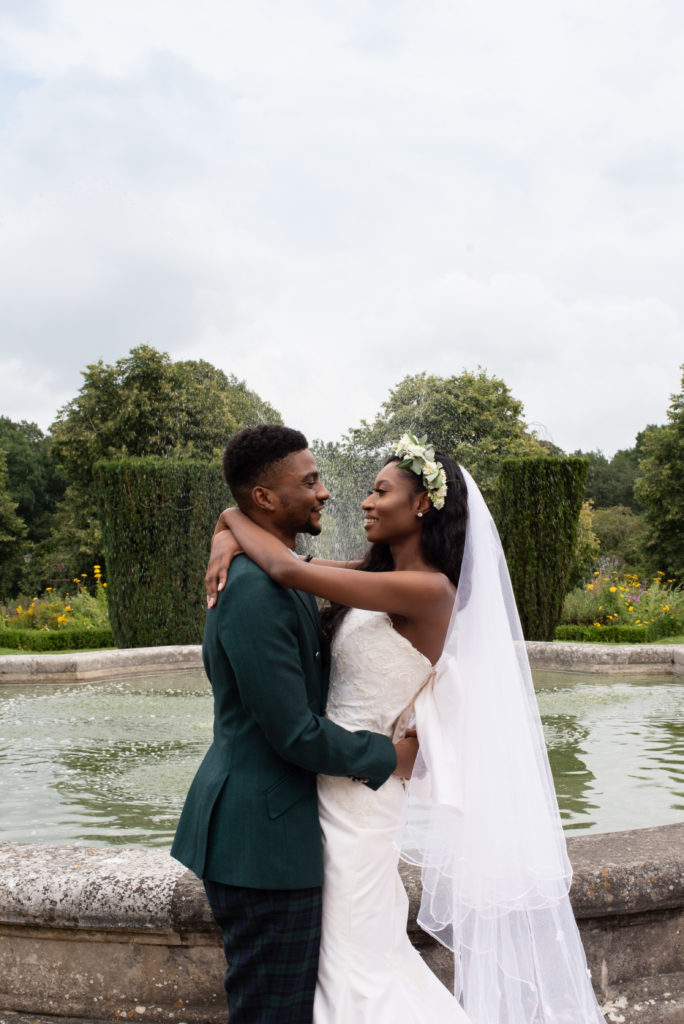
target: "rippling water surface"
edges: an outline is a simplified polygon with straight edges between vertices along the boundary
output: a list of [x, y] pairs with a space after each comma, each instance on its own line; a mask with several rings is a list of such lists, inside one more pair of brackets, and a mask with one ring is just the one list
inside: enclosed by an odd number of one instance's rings
[[[211, 740], [212, 701], [206, 678], [201, 671], [88, 684], [0, 686], [0, 838], [6, 841], [129, 844], [163, 847], [169, 846], [188, 785]], [[536, 672], [537, 693], [564, 824], [567, 830], [612, 831], [684, 820], [684, 681], [671, 676], [620, 677]]]

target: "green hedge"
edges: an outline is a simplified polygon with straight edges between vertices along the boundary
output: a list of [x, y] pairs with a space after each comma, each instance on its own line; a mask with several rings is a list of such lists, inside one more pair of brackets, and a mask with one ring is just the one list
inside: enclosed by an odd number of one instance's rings
[[647, 643], [654, 638], [648, 625], [611, 625], [603, 626], [561, 625], [555, 628], [555, 639], [564, 641], [610, 643]]
[[213, 531], [218, 513], [228, 502], [228, 492], [219, 463], [152, 458], [127, 458], [98, 462], [94, 468], [107, 569], [109, 615], [115, 641], [119, 647], [152, 646], [201, 642], [206, 608], [203, 580]]
[[114, 646], [112, 629], [94, 626], [93, 628], [67, 628], [56, 630], [19, 629], [9, 628], [0, 630], [0, 647], [33, 651], [81, 650], [106, 648]]
[[497, 521], [508, 563], [524, 635], [530, 640], [551, 640], [560, 621], [573, 558], [588, 466], [588, 460], [578, 457], [550, 457], [543, 456], [504, 460], [500, 470], [495, 508]]
[[674, 618], [660, 618], [653, 622], [636, 625], [584, 625], [570, 624], [557, 626], [554, 635], [555, 640], [585, 642], [644, 643], [684, 633], [684, 621]]

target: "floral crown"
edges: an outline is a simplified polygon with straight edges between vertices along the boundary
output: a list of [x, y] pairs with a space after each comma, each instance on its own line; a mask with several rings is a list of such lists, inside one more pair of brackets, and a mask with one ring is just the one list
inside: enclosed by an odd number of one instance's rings
[[435, 454], [434, 447], [426, 444], [427, 436], [417, 439], [411, 429], [397, 441], [393, 443], [392, 448], [395, 454], [400, 457], [399, 468], [410, 470], [420, 477], [434, 508], [439, 510], [443, 508], [447, 492], [447, 480], [445, 471], [441, 463], [435, 460]]

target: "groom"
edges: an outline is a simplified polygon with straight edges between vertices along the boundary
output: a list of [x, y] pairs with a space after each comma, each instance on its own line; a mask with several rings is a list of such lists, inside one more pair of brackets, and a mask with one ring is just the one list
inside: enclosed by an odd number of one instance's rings
[[[391, 774], [410, 775], [416, 748], [415, 741], [407, 738], [394, 746], [388, 737], [364, 731], [350, 733], [323, 717], [328, 689], [328, 661], [322, 642], [315, 598], [300, 591], [283, 589], [243, 554], [232, 563], [225, 587], [207, 616], [203, 648], [204, 665], [214, 694], [214, 739], [188, 792], [171, 853], [203, 880], [215, 920], [221, 926], [228, 968], [225, 979], [231, 1024], [311, 1024], [317, 972], [321, 924], [322, 849], [317, 810], [316, 773], [354, 777], [377, 790]], [[225, 477], [239, 509], [294, 550], [297, 533], [320, 533], [320, 514], [329, 496], [303, 434], [282, 425], [264, 425], [243, 430], [229, 441], [222, 458]]]

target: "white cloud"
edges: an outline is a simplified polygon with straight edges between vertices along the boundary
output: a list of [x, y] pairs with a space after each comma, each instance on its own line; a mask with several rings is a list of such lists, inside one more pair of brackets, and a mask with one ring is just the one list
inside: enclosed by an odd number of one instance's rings
[[198, 0], [192, 6], [167, 0], [96, 5], [87, 0], [4, 4], [0, 20], [0, 163], [2, 270], [0, 277], [0, 408], [7, 414], [47, 423], [80, 384], [79, 370], [99, 358], [112, 362], [143, 341], [183, 358], [203, 357], [240, 376], [309, 434], [331, 438], [375, 411], [391, 387], [407, 372], [455, 373], [481, 364], [506, 380], [533, 420], [564, 448], [627, 446], [646, 422], [661, 422], [684, 355], [680, 271], [683, 255], [684, 12], [675, 0], [635, 0], [620, 6], [526, 0], [519, 4], [403, 0], [348, 3]]

